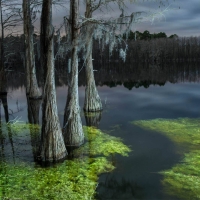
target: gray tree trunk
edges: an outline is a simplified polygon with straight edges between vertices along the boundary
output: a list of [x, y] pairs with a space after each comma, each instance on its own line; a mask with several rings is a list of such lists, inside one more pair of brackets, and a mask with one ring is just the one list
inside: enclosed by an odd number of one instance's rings
[[37, 78], [36, 79], [35, 60], [34, 50], [33, 39], [33, 29], [31, 21], [30, 1], [31, 0], [23, 0], [23, 9], [24, 27], [25, 45], [25, 54], [26, 72], [26, 78], [27, 84], [26, 91], [29, 96], [29, 98], [35, 98], [33, 99], [41, 98], [41, 93], [38, 87]]
[[0, 52], [1, 50], [0, 54], [1, 58], [0, 56], [0, 94], [2, 95], [6, 95], [7, 93], [7, 81], [5, 67], [5, 63], [4, 65], [5, 61], [4, 48], [4, 28], [2, 8], [2, 1], [0, 0], [0, 9], [1, 31], [1, 37]]
[[79, 102], [78, 87], [78, 57], [77, 53], [78, 47], [78, 19], [79, 1], [77, 0], [72, 0], [70, 1], [71, 21], [72, 46], [71, 57], [71, 69], [68, 75], [69, 75], [68, 86], [68, 91], [67, 102], [65, 108], [64, 121], [64, 125], [63, 132], [65, 140], [65, 145], [68, 146], [80, 146], [84, 141], [84, 136], [82, 128], [82, 124], [80, 114]]
[[41, 158], [44, 161], [55, 161], [63, 158], [67, 155], [67, 151], [65, 146], [63, 137], [59, 121], [57, 108], [56, 97], [55, 85], [54, 62], [53, 40], [54, 32], [52, 24], [52, 0], [43, 0], [42, 8], [41, 23], [41, 40], [40, 38], [41, 44], [41, 65], [44, 70], [44, 84], [45, 82], [43, 95], [42, 118], [42, 123], [41, 144], [40, 148]]
[[[87, 24], [86, 33], [86, 65], [85, 69], [86, 75], [86, 83], [85, 96], [84, 107], [84, 111], [89, 112], [98, 111], [102, 110], [102, 105], [101, 100], [98, 93], [96, 86], [94, 77], [94, 73], [92, 60], [92, 56], [93, 38], [93, 26], [92, 26], [89, 21]], [[86, 5], [86, 11], [85, 16], [86, 18], [90, 18], [92, 17], [91, 6], [91, 0], [87, 0]]]

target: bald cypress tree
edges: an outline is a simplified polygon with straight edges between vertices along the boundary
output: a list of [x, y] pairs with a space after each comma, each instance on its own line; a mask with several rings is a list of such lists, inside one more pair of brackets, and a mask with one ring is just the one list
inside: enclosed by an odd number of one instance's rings
[[40, 43], [41, 51], [41, 65], [44, 70], [44, 90], [43, 94], [42, 117], [42, 123], [41, 144], [40, 149], [41, 159], [44, 161], [55, 161], [64, 158], [67, 154], [61, 129], [59, 121], [56, 100], [55, 82], [54, 61], [54, 48], [53, 43], [54, 29], [52, 25], [52, 0], [43, 0], [42, 8], [41, 23], [41, 39], [40, 37], [41, 45]]
[[70, 24], [69, 22], [70, 28], [69, 26], [71, 33], [71, 62], [69, 63], [68, 78], [69, 76], [68, 85], [68, 93], [64, 116], [64, 129], [63, 127], [64, 132], [65, 144], [68, 146], [77, 146], [81, 145], [84, 141], [84, 136], [82, 128], [82, 124], [80, 114], [79, 102], [78, 87], [78, 38], [80, 33], [79, 28], [78, 20], [79, 14], [79, 0], [70, 0]]

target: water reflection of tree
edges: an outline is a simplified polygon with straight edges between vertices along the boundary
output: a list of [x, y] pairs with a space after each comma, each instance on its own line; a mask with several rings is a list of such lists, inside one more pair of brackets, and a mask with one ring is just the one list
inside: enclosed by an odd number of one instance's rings
[[[103, 86], [105, 85], [110, 87], [114, 87], [122, 85], [126, 86], [128, 84], [134, 84], [131, 88], [138, 87], [142, 87], [146, 84], [146, 87], [153, 85], [163, 85], [167, 82], [175, 83], [180, 82], [199, 82], [200, 78], [200, 66], [196, 63], [167, 63], [160, 65], [153, 63], [154, 64], [145, 63], [139, 64], [131, 62], [122, 63], [114, 62], [115, 61], [102, 65], [98, 60], [94, 60], [94, 65], [95, 73], [94, 71], [96, 86]], [[8, 86], [14, 89], [24, 86], [22, 74], [18, 75], [13, 73], [9, 73], [8, 82]], [[57, 68], [56, 73], [57, 74], [56, 81], [57, 86], [67, 85], [67, 73], [66, 66], [60, 66], [60, 68]], [[85, 74], [84, 70], [81, 70], [79, 74], [79, 86], [86, 86]], [[42, 79], [38, 79], [40, 86], [42, 83]], [[83, 65], [80, 63], [80, 67]], [[130, 89], [129, 85], [127, 88]]]
[[1, 147], [0, 152], [0, 156], [1, 160], [5, 157], [4, 154], [4, 144], [5, 138], [3, 134], [2, 127], [1, 112], [1, 99], [0, 101], [0, 143]]
[[35, 131], [35, 127], [31, 124], [39, 125], [39, 113], [42, 99], [29, 99], [27, 96], [27, 103], [28, 119], [30, 124], [29, 128], [30, 132], [31, 143], [33, 156], [35, 162], [38, 158], [38, 153], [40, 141], [40, 132]]
[[[3, 95], [0, 95], [0, 103], [2, 103], [4, 109], [5, 121], [4, 123], [3, 121], [2, 123], [1, 116], [1, 110], [0, 111], [0, 137], [1, 143], [0, 141], [1, 145], [1, 156], [2, 158], [5, 157], [4, 153], [4, 149], [6, 145], [6, 144], [4, 145], [5, 142], [7, 137], [6, 136], [5, 131], [7, 131], [8, 135], [8, 139], [10, 143], [11, 147], [12, 155], [14, 163], [15, 161], [15, 151], [14, 146], [13, 137], [11, 129], [9, 125], [5, 125], [5, 122], [7, 123], [9, 122], [8, 104], [7, 99], [7, 94]], [[1, 106], [0, 105], [0, 110], [1, 108]]]
[[122, 179], [118, 179], [113, 176], [111, 177], [108, 175], [105, 181], [99, 183], [98, 188], [97, 199], [101, 200], [108, 199], [131, 199], [144, 199], [144, 196], [142, 187], [141, 187], [132, 181], [127, 180], [123, 178]]
[[5, 95], [0, 95], [0, 100], [2, 103], [4, 110], [5, 117], [5, 121], [8, 122], [9, 120], [8, 106], [7, 99], [7, 94]]
[[[175, 83], [180, 82], [198, 82], [200, 79], [200, 68], [198, 64], [192, 63], [170, 63], [160, 64], [152, 63], [154, 64], [145, 63], [139, 64], [134, 64], [130, 62], [125, 63], [111, 62], [104, 65], [94, 60], [95, 75], [95, 79], [97, 86], [103, 86], [105, 85], [109, 87], [114, 87], [122, 85], [127, 88], [130, 89], [134, 88], [143, 87], [147, 88], [151, 85], [156, 85], [163, 86], [167, 82]], [[85, 86], [86, 81], [85, 78], [84, 71], [82, 70], [79, 75], [79, 86]], [[63, 84], [67, 85], [66, 78], [59, 77], [59, 84], [61, 85]]]
[[86, 122], [86, 126], [92, 126], [97, 128], [99, 127], [100, 119], [101, 121], [102, 112], [100, 111], [98, 112], [84, 112], [84, 114]]

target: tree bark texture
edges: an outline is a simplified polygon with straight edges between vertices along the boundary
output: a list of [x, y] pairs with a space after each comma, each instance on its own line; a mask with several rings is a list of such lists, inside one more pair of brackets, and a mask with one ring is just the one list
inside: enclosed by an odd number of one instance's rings
[[68, 146], [80, 146], [84, 141], [84, 136], [83, 132], [81, 119], [80, 114], [79, 102], [78, 87], [78, 57], [77, 53], [78, 47], [78, 19], [79, 1], [77, 0], [71, 0], [70, 2], [71, 18], [71, 25], [72, 41], [71, 62], [71, 69], [69, 73], [68, 90], [67, 102], [66, 102], [64, 118], [64, 125], [63, 132], [65, 140], [65, 145]]
[[34, 47], [33, 40], [33, 29], [31, 20], [30, 1], [31, 0], [23, 0], [23, 9], [24, 27], [25, 45], [25, 55], [26, 73], [26, 80], [27, 84], [26, 91], [29, 96], [29, 98], [41, 98], [41, 93], [39, 89], [36, 76], [35, 63]]
[[29, 123], [34, 124], [39, 124], [39, 114], [41, 103], [42, 100], [40, 99], [31, 99], [28, 97], [27, 96], [28, 111], [28, 115]]
[[1, 25], [1, 42], [0, 46], [1, 50], [0, 57], [1, 55], [0, 60], [0, 95], [6, 95], [7, 93], [7, 82], [5, 66], [5, 62], [4, 45], [4, 28], [2, 8], [2, 1], [0, 0], [0, 9]]
[[55, 83], [54, 62], [53, 39], [54, 32], [52, 24], [52, 0], [43, 0], [42, 10], [41, 23], [41, 65], [44, 70], [44, 90], [43, 94], [42, 117], [42, 123], [41, 144], [40, 148], [41, 158], [44, 161], [55, 161], [63, 158], [67, 155], [67, 151], [65, 146], [63, 137], [59, 121], [57, 107], [56, 98]]
[[[94, 73], [92, 59], [92, 55], [93, 37], [93, 26], [92, 26], [89, 21], [86, 26], [86, 65], [85, 69], [86, 75], [86, 83], [85, 96], [84, 107], [84, 111], [89, 112], [98, 111], [102, 110], [102, 105], [101, 100], [98, 93], [96, 86], [94, 77]], [[92, 17], [91, 6], [91, 0], [87, 0], [86, 5], [86, 11], [85, 16], [86, 18], [90, 18]]]

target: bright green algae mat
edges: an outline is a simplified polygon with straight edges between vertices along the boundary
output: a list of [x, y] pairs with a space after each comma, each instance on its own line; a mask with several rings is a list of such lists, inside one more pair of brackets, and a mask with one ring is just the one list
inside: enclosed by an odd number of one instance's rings
[[[95, 193], [98, 183], [98, 176], [103, 173], [112, 171], [115, 167], [110, 160], [111, 155], [118, 154], [124, 156], [128, 156], [128, 154], [131, 150], [118, 138], [109, 135], [97, 129], [90, 127], [84, 127], [84, 131], [87, 142], [82, 146], [73, 152], [75, 158], [70, 160], [66, 160], [62, 163], [59, 163], [51, 167], [45, 168], [38, 166], [34, 166], [34, 163], [21, 162], [19, 158], [14, 165], [8, 158], [8, 162], [3, 156], [3, 150], [1, 147], [0, 154], [1, 158], [0, 165], [0, 199], [38, 200], [45, 200], [49, 199], [54, 200], [64, 200], [68, 199], [73, 200], [86, 200], [95, 198]], [[39, 128], [36, 124], [36, 126], [28, 124], [18, 123], [20, 124], [8, 125], [11, 131], [16, 138], [25, 136], [27, 138], [31, 131], [32, 137], [37, 135]], [[1, 129], [6, 133], [7, 126], [5, 126]], [[1, 138], [6, 138], [6, 135], [1, 132]]]
[[177, 119], [165, 119], [143, 120], [130, 122], [133, 124], [145, 129], [152, 130], [156, 131], [166, 136], [176, 144], [180, 147], [186, 151], [183, 154], [183, 158], [180, 162], [170, 169], [160, 172], [164, 175], [164, 179], [162, 181], [165, 191], [169, 194], [179, 197], [180, 199], [195, 200], [200, 199], [200, 119], [179, 118]]

